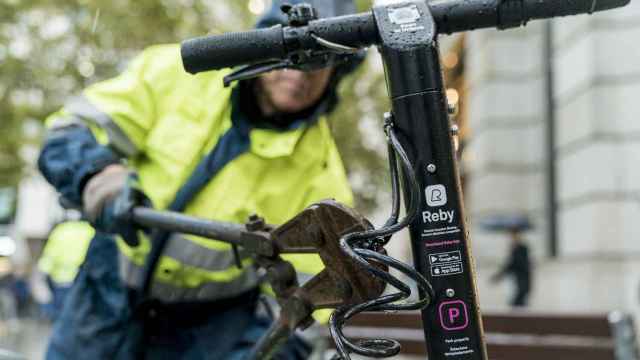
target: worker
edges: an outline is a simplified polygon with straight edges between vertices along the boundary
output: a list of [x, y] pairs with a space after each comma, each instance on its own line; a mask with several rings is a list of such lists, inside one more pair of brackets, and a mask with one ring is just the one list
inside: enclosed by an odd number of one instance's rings
[[[338, 100], [336, 89], [339, 81], [363, 60], [361, 52], [331, 67], [311, 71], [277, 70], [224, 88], [222, 81], [228, 70], [189, 75], [183, 70], [178, 45], [158, 45], [144, 50], [120, 76], [91, 86], [50, 118], [50, 133], [39, 156], [39, 169], [67, 202], [81, 208], [98, 231], [58, 322], [48, 349], [47, 359], [91, 358], [96, 359], [231, 359], [243, 357], [268, 327], [270, 322], [256, 315], [259, 279], [249, 256], [243, 255], [242, 268], [236, 267], [233, 249], [224, 243], [189, 235], [171, 234], [158, 264], [148, 293], [142, 302], [138, 298], [145, 263], [152, 246], [163, 233], [149, 229], [140, 229], [117, 214], [123, 202], [180, 212], [202, 218], [242, 223], [254, 212], [272, 224], [282, 224], [312, 203], [329, 197], [350, 205], [353, 197], [325, 115], [333, 110]], [[321, 18], [355, 12], [354, 3], [343, 0], [286, 1], [291, 4], [314, 3]], [[285, 255], [302, 277], [311, 277], [323, 268], [318, 256], [310, 254]], [[276, 358], [300, 359], [308, 357], [309, 347], [302, 339], [292, 336]], [[287, 22], [279, 9], [283, 1], [274, 1], [271, 8], [258, 22], [258, 28]], [[108, 233], [117, 233], [118, 265]], [[119, 271], [121, 281], [114, 280]]]
[[60, 312], [80, 267], [84, 261], [89, 244], [96, 232], [89, 223], [82, 221], [66, 221], [55, 225], [48, 238], [38, 262], [38, 268], [46, 277], [47, 284], [51, 293], [50, 301], [42, 307], [49, 319], [55, 320]]

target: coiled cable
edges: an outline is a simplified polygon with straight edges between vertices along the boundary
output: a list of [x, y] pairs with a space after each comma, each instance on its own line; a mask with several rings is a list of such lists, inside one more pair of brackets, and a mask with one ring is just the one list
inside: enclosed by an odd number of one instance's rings
[[[350, 353], [377, 358], [396, 356], [402, 348], [397, 340], [386, 338], [360, 340], [356, 343], [349, 340], [343, 333], [343, 328], [349, 319], [363, 311], [384, 311], [417, 310], [422, 309], [429, 305], [434, 296], [433, 288], [426, 278], [410, 266], [377, 251], [390, 241], [392, 235], [409, 225], [419, 213], [420, 189], [412, 164], [397, 137], [392, 122], [388, 120], [385, 124], [385, 131], [387, 135], [392, 191], [392, 211], [390, 217], [381, 228], [348, 234], [340, 239], [341, 250], [362, 267], [372, 274], [398, 290], [363, 303], [336, 309], [330, 319], [330, 332], [338, 351], [332, 360], [350, 360]], [[411, 287], [390, 273], [372, 265], [370, 261], [388, 266], [401, 272], [415, 282], [419, 290], [419, 299], [411, 302], [402, 302], [411, 296]], [[402, 172], [409, 195], [407, 215], [398, 222], [401, 195], [398, 163], [398, 157], [402, 167]]]

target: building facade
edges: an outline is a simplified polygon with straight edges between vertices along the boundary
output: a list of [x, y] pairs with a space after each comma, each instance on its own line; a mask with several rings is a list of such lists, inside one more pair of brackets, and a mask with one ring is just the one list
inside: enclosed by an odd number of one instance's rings
[[489, 278], [506, 256], [509, 246], [506, 236], [483, 231], [478, 225], [484, 217], [507, 213], [526, 214], [534, 221], [535, 229], [526, 235], [535, 263], [535, 282], [531, 305], [533, 309], [548, 311], [605, 311], [620, 309], [640, 315], [640, 103], [640, 3], [631, 2], [627, 7], [609, 12], [554, 20], [549, 24], [543, 21], [532, 22], [525, 28], [508, 31], [485, 30], [469, 33], [465, 40], [469, 141], [462, 156], [466, 174], [466, 198], [478, 268], [482, 307], [486, 309], [505, 308], [509, 290], [508, 286], [490, 287]]

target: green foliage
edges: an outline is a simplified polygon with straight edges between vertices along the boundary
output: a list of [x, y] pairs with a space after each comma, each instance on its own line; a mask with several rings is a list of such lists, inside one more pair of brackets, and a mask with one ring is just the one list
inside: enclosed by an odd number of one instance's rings
[[373, 210], [380, 200], [380, 191], [387, 183], [386, 145], [382, 127], [382, 117], [384, 112], [389, 110], [390, 105], [386, 96], [386, 89], [383, 74], [379, 71], [374, 70], [377, 66], [379, 59], [376, 54], [369, 54], [367, 62], [357, 73], [343, 81], [341, 88], [342, 101], [331, 118], [332, 130], [344, 159], [348, 174], [356, 195], [357, 208], [365, 210]]
[[[194, 36], [249, 28], [255, 17], [247, 9], [248, 0], [5, 0], [0, 3], [0, 142], [0, 187], [15, 185], [24, 174], [26, 164], [21, 154], [25, 144], [39, 142], [38, 135], [25, 130], [27, 124], [38, 124], [49, 114], [61, 107], [67, 99], [91, 83], [113, 76], [118, 73], [130, 58], [143, 48], [152, 44], [175, 42]], [[381, 121], [377, 120], [388, 106], [385, 101], [385, 88], [381, 67], [372, 59], [354, 76], [346, 80], [342, 87], [343, 103], [332, 116], [332, 124], [347, 167], [354, 182], [359, 207], [370, 208], [375, 204], [377, 189], [385, 180], [384, 146], [371, 146], [372, 138], [382, 139]], [[370, 8], [371, 0], [356, 0], [360, 11]]]

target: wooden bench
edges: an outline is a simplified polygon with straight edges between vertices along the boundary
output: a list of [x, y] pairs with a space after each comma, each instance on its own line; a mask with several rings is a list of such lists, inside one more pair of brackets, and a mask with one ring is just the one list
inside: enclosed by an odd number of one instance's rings
[[[618, 313], [606, 314], [549, 314], [526, 312], [506, 312], [502, 313], [485, 313], [483, 318], [489, 358], [493, 360], [638, 360], [635, 335], [630, 317]], [[402, 355], [426, 356], [426, 351], [420, 314], [416, 312], [391, 314], [379, 313], [363, 313], [351, 320], [345, 328], [345, 334], [354, 339], [377, 337], [388, 337], [398, 340], [402, 345]]]

